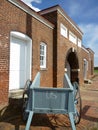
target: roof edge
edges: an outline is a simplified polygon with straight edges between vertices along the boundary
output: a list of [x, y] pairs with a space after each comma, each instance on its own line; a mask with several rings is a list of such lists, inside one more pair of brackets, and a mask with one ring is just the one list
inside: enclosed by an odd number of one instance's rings
[[14, 0], [15, 1], [11, 0], [9, 0], [7, 1], [11, 3], [22, 10], [32, 16], [32, 17], [36, 19], [48, 27], [52, 29], [54, 28], [54, 25], [43, 17], [41, 16], [35, 11], [23, 2], [22, 1]]
[[89, 52], [83, 44], [82, 45], [82, 49], [88, 53], [89, 53]]
[[50, 7], [42, 10], [38, 12], [40, 15], [46, 14], [51, 12], [58, 11], [70, 24], [79, 32], [82, 37], [83, 35], [83, 33], [73, 20], [68, 16], [65, 12], [59, 5], [55, 5], [55, 6]]
[[90, 48], [86, 48], [88, 51], [94, 54], [96, 53]]

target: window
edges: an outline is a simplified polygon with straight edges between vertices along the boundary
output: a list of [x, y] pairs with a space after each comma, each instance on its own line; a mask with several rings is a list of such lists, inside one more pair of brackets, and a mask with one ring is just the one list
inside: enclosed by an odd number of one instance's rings
[[77, 42], [77, 38], [70, 30], [69, 33], [69, 40], [74, 43], [76, 44]]
[[61, 29], [61, 35], [67, 38], [67, 28], [61, 23], [60, 27]]
[[40, 68], [46, 68], [46, 44], [45, 43], [41, 43], [40, 46]]
[[79, 38], [78, 41], [78, 46], [81, 47], [82, 42]]

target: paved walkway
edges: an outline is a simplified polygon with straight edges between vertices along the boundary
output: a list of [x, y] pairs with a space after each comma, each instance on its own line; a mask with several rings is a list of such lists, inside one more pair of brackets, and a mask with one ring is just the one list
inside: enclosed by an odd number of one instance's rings
[[77, 129], [81, 130], [85, 130], [85, 129], [89, 130], [91, 126], [92, 128], [94, 125], [97, 129], [95, 130], [98, 130], [98, 76], [97, 76], [93, 78], [92, 81], [94, 83], [87, 85], [87, 84], [82, 87], [81, 88], [82, 106], [83, 104], [82, 111], [82, 118], [80, 123], [77, 127]]
[[[82, 117], [80, 122], [79, 125], [75, 126], [77, 127], [77, 130], [92, 130], [91, 128], [94, 127], [96, 127], [97, 129], [93, 129], [95, 130], [98, 130], [98, 81], [98, 76], [97, 76], [93, 79], [93, 83], [89, 85], [87, 85], [87, 84], [82, 87], [81, 88], [82, 106]], [[31, 127], [31, 130], [71, 130], [69, 121], [67, 116], [59, 114], [60, 115], [55, 115], [53, 119], [53, 115], [48, 115], [50, 116], [45, 115], [35, 114], [33, 119]], [[22, 114], [20, 105], [18, 103], [17, 106], [12, 103], [10, 105], [4, 108], [0, 111], [0, 130], [24, 130], [25, 126], [25, 124], [22, 120], [22, 118], [21, 114]]]

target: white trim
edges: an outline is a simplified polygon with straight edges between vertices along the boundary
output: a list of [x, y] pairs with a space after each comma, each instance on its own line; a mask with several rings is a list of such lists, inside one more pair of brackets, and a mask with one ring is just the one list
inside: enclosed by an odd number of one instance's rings
[[11, 37], [12, 36], [16, 37], [20, 39], [20, 38], [27, 41], [31, 40], [28, 36], [20, 32], [15, 31], [11, 31], [10, 35], [11, 33]]
[[92, 50], [89, 48], [86, 49], [90, 52], [88, 53], [90, 53], [94, 54], [93, 50]]
[[[12, 38], [16, 38], [16, 39], [19, 39], [25, 41], [25, 44], [26, 44], [26, 48], [25, 48], [27, 51], [26, 51], [26, 56], [27, 58], [25, 59], [25, 63], [28, 63], [28, 64], [26, 64], [26, 66], [25, 66], [25, 70], [26, 68], [29, 68], [29, 69], [27, 69], [27, 71], [26, 71], [26, 75], [25, 75], [26, 76], [26, 80], [29, 78], [30, 80], [32, 75], [32, 39], [28, 37], [27, 35], [23, 34], [24, 33], [16, 32], [16, 31], [12, 31], [10, 32], [10, 45], [11, 45]], [[9, 77], [10, 78], [10, 76]], [[27, 48], [27, 49], [26, 48]], [[29, 49], [29, 50], [28, 50]], [[28, 56], [28, 57], [27, 56]], [[10, 74], [10, 73], [9, 74]], [[9, 79], [10, 80], [10, 79]], [[26, 82], [26, 81], [25, 82]], [[10, 85], [10, 84], [9, 85]]]
[[[34, 12], [29, 9], [24, 8], [19, 5], [19, 4], [14, 1], [16, 0], [12, 1], [14, 0], [7, 0], [10, 2], [21, 9], [25, 12], [29, 14], [36, 19], [47, 26], [48, 27], [52, 29], [53, 29], [55, 28], [47, 23], [46, 22], [43, 18], [39, 18], [42, 16], [38, 16], [38, 15], [35, 11], [36, 15], [33, 13]], [[50, 24], [51, 24], [51, 23], [50, 22]]]
[[73, 46], [72, 48], [72, 52], [75, 52], [75, 48]]
[[52, 10], [48, 9], [40, 11], [40, 13], [41, 15], [53, 12], [57, 10], [57, 7], [53, 7], [53, 8], [50, 9]]
[[82, 49], [88, 53], [90, 52], [86, 49], [86, 48], [82, 46]]
[[60, 9], [57, 9], [60, 14], [62, 14], [63, 17], [75, 28], [81, 35], [82, 36], [83, 35], [75, 25], [63, 14], [65, 13], [62, 13]]
[[60, 24], [60, 31], [61, 35], [65, 37], [66, 39], [68, 37], [67, 33], [68, 35], [68, 30], [61, 22]]
[[77, 38], [75, 34], [73, 34], [70, 30], [69, 32], [69, 40], [75, 44], [77, 44]]
[[65, 68], [64, 71], [67, 72], [67, 68]]
[[[40, 47], [42, 47], [43, 45], [44, 49], [45, 50], [41, 50], [41, 48], [40, 49], [40, 57], [41, 57], [45, 58], [42, 60], [40, 58], [40, 67], [41, 69], [45, 69], [46, 67], [46, 62], [47, 56], [46, 58], [47, 54], [46, 52], [47, 50], [47, 45], [45, 43], [41, 42], [40, 45]], [[45, 53], [41, 55], [41, 51], [45, 51], [43, 52]], [[41, 65], [41, 60], [43, 62], [43, 65]]]
[[86, 65], [86, 69], [88, 72], [88, 60], [84, 58], [83, 61], [84, 59], [84, 64]]
[[84, 58], [83, 60], [86, 62], [87, 60]]
[[82, 42], [78, 37], [78, 47], [80, 47], [81, 49], [82, 43]]
[[72, 72], [80, 72], [80, 69], [71, 69]]

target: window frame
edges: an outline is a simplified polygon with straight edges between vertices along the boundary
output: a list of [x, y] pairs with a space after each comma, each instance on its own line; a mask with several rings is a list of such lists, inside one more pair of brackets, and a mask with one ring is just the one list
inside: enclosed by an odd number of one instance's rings
[[68, 30], [61, 22], [60, 27], [60, 31], [61, 35], [65, 37], [66, 38], [68, 38]]
[[82, 43], [82, 42], [78, 37], [78, 47], [80, 47], [81, 49]]
[[69, 40], [75, 44], [77, 44], [77, 36], [73, 33], [70, 31], [69, 32]]
[[[42, 69], [46, 69], [46, 61], [47, 57], [46, 59], [47, 56], [47, 52], [46, 54], [47, 48], [47, 47], [46, 43], [42, 42], [40, 44], [40, 68]], [[41, 54], [42, 53], [44, 54]]]

